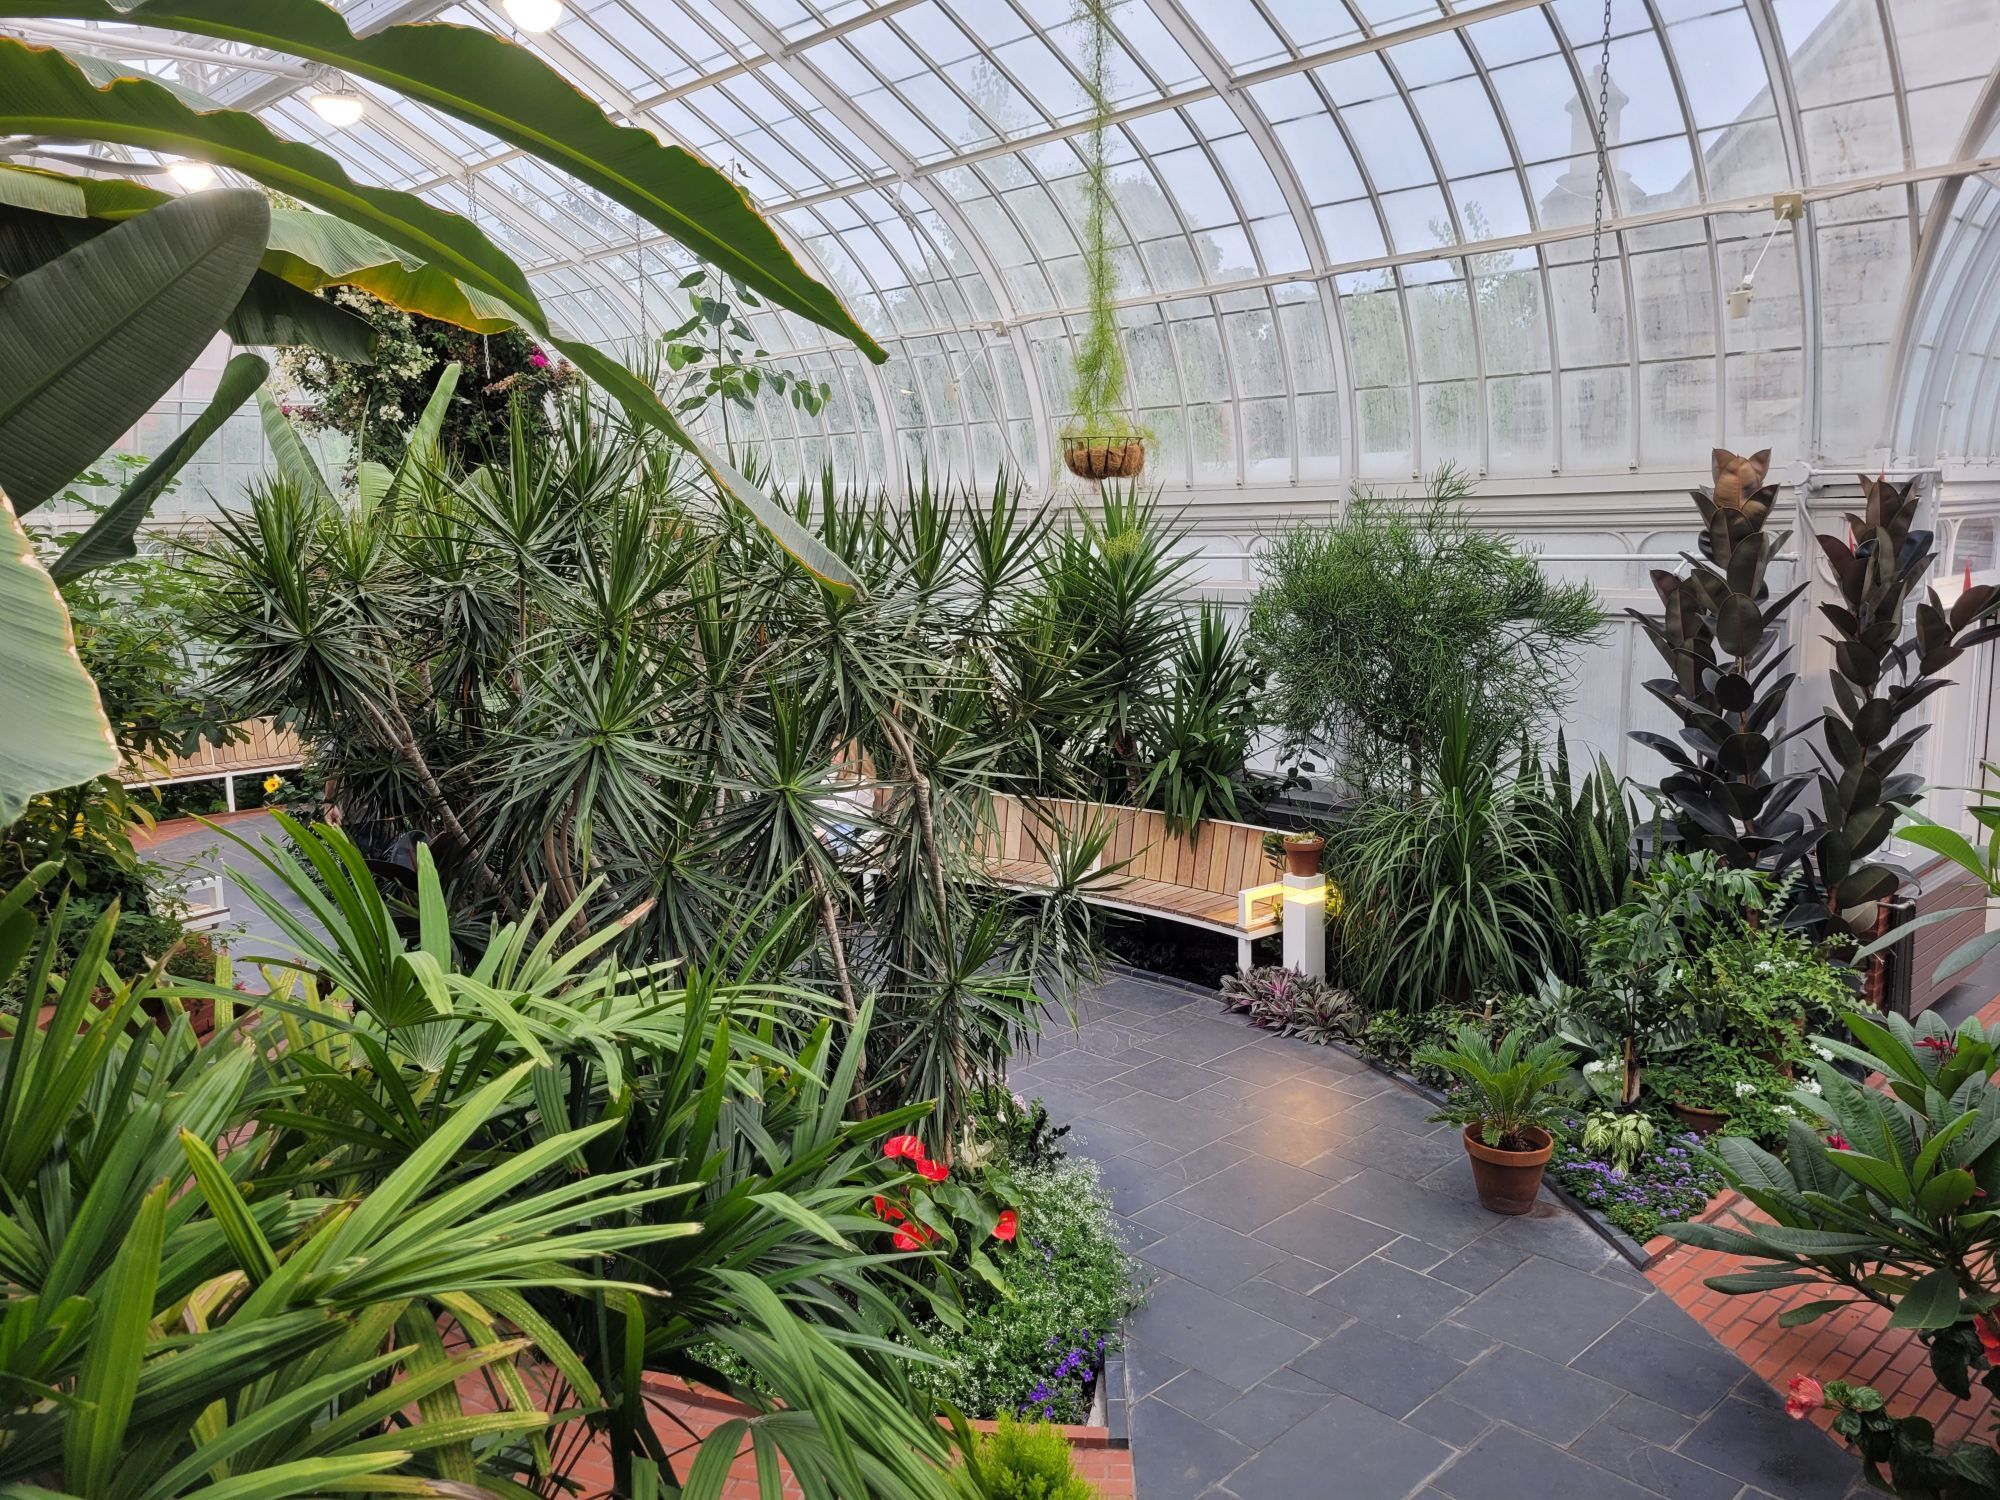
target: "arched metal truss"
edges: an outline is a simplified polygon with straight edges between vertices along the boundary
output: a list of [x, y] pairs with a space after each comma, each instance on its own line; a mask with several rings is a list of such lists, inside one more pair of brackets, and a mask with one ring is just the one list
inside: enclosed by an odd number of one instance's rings
[[[2000, 5], [1982, 0], [1611, 0], [1611, 113], [1600, 141], [1595, 108], [1605, 0], [1124, 0], [1114, 7], [1112, 177], [1133, 407], [1158, 436], [1157, 478], [1187, 490], [1335, 489], [1351, 480], [1399, 481], [1445, 460], [1497, 479], [1675, 473], [1700, 467], [1717, 439], [1816, 467], [1987, 458], [2000, 442], [2000, 185], [1993, 179]], [[1003, 464], [1048, 481], [1082, 297], [1080, 137], [1089, 129], [1072, 0], [571, 0], [554, 32], [525, 39], [613, 112], [737, 171], [749, 193], [892, 353], [880, 369], [786, 314], [753, 317], [763, 347], [836, 393], [817, 417], [772, 400], [757, 418], [780, 473], [836, 467], [891, 484], [919, 464], [981, 477]], [[300, 70], [194, 39], [107, 28], [101, 38], [338, 155], [360, 174], [471, 213], [527, 267], [555, 317], [583, 337], [634, 347], [683, 316], [686, 254], [598, 195], [458, 123], [373, 90], [363, 125], [336, 132], [302, 103]], [[357, 28], [431, 18], [510, 30], [497, 0], [357, 0], [343, 7]], [[1755, 260], [1787, 192], [1806, 206], [1763, 262], [1748, 317], [1729, 316], [1728, 293]], [[1591, 206], [1601, 150], [1609, 166], [1601, 311], [1589, 311]]]

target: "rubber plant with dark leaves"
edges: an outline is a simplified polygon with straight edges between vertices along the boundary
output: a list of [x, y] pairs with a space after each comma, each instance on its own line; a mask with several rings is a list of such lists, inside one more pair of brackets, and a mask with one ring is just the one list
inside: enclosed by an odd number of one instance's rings
[[1678, 740], [1643, 730], [1631, 736], [1661, 754], [1673, 767], [1656, 789], [1672, 805], [1678, 838], [1690, 848], [1711, 850], [1732, 867], [1782, 870], [1808, 854], [1820, 830], [1790, 807], [1811, 780], [1810, 772], [1774, 772], [1774, 754], [1783, 741], [1804, 730], [1775, 733], [1795, 672], [1783, 670], [1791, 648], [1776, 649], [1779, 623], [1805, 583], [1772, 600], [1765, 576], [1790, 534], [1766, 530], [1777, 489], [1762, 482], [1768, 470], [1769, 450], [1745, 458], [1714, 449], [1714, 486], [1691, 491], [1703, 519], [1698, 555], [1686, 553], [1687, 575], [1657, 568], [1651, 575], [1664, 609], [1658, 618], [1630, 609], [1666, 662], [1670, 675], [1644, 684], [1683, 724]]
[[[1751, 1268], [1707, 1279], [1708, 1288], [1731, 1296], [1822, 1285], [1833, 1295], [1786, 1306], [1779, 1324], [1799, 1327], [1852, 1304], [1874, 1304], [1890, 1311], [1889, 1327], [1911, 1331], [1928, 1347], [1930, 1368], [1940, 1386], [1959, 1400], [1970, 1399], [1974, 1382], [2000, 1395], [2000, 1289], [1995, 1283], [2000, 1240], [2000, 1202], [2000, 1089], [1995, 1089], [1996, 1037], [1971, 1018], [1953, 1032], [1928, 1013], [1915, 1026], [1900, 1017], [1848, 1015], [1847, 1024], [1859, 1046], [1823, 1037], [1817, 1043], [1834, 1061], [1814, 1061], [1818, 1087], [1795, 1089], [1788, 1145], [1782, 1160], [1746, 1138], [1719, 1137], [1706, 1154], [1762, 1219], [1665, 1225], [1665, 1232], [1683, 1243], [1752, 1259]], [[1914, 1415], [1890, 1416], [1870, 1389], [1818, 1383], [1807, 1370], [1794, 1381], [1794, 1416], [1807, 1416], [1825, 1400], [1841, 1409], [1834, 1428], [1856, 1448], [1875, 1487], [1916, 1500], [1957, 1500], [2000, 1494], [2000, 1455], [1989, 1441], [1938, 1445], [1932, 1422]], [[1856, 1083], [1834, 1064], [1840, 1059], [1882, 1074], [1887, 1091]]]
[[1907, 607], [1933, 562], [1933, 532], [1913, 528], [1918, 503], [1914, 478], [1899, 485], [1863, 476], [1864, 513], [1847, 516], [1848, 538], [1822, 533], [1816, 538], [1836, 580], [1842, 601], [1819, 606], [1833, 628], [1834, 668], [1829, 672], [1835, 706], [1824, 718], [1827, 752], [1819, 779], [1825, 826], [1813, 858], [1814, 893], [1826, 906], [1827, 916], [1856, 937], [1868, 937], [1876, 924], [1880, 901], [1896, 891], [1899, 872], [1870, 859], [1889, 836], [1899, 813], [1908, 809], [1923, 792], [1922, 775], [1898, 769], [1930, 728], [1925, 723], [1897, 732], [1906, 715], [1950, 682], [1941, 673], [1974, 645], [2000, 636], [1991, 617], [2000, 600], [2000, 586], [1971, 584], [1969, 569], [1964, 588], [1948, 606], [1934, 589], [1916, 606], [1914, 633], [1904, 636]]

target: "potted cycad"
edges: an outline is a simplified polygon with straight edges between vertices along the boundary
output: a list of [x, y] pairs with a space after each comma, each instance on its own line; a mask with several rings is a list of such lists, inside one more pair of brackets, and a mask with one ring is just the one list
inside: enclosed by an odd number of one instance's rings
[[1462, 1126], [1462, 1139], [1472, 1166], [1476, 1192], [1483, 1206], [1496, 1213], [1518, 1215], [1532, 1211], [1554, 1143], [1548, 1124], [1569, 1098], [1565, 1086], [1572, 1059], [1560, 1040], [1552, 1037], [1528, 1047], [1521, 1033], [1509, 1033], [1496, 1049], [1477, 1028], [1468, 1024], [1459, 1028], [1450, 1047], [1427, 1046], [1414, 1056], [1416, 1070], [1440, 1070], [1455, 1079], [1444, 1108], [1430, 1118]]
[[1110, 196], [1106, 152], [1111, 108], [1107, 89], [1111, 31], [1109, 12], [1119, 0], [1078, 0], [1085, 41], [1084, 80], [1093, 108], [1093, 126], [1085, 142], [1085, 212], [1083, 262], [1089, 300], [1084, 329], [1078, 341], [1074, 364], [1073, 416], [1060, 433], [1065, 465], [1079, 478], [1096, 481], [1136, 477], [1144, 468], [1146, 432], [1133, 421], [1125, 404], [1126, 366], [1115, 307], [1116, 277], [1110, 246]]

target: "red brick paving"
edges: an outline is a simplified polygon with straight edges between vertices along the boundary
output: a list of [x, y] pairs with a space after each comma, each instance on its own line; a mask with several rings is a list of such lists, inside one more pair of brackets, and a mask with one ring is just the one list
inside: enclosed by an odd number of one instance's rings
[[[751, 1415], [748, 1409], [727, 1397], [667, 1376], [649, 1373], [644, 1378], [655, 1432], [681, 1474], [692, 1459], [693, 1450], [714, 1430], [731, 1419]], [[1102, 1500], [1137, 1500], [1130, 1449], [1114, 1444], [1105, 1428], [1072, 1426], [1061, 1429], [1070, 1441], [1078, 1474], [1098, 1487]], [[613, 1480], [609, 1454], [603, 1443], [594, 1443], [565, 1466], [579, 1500], [610, 1500]], [[723, 1500], [759, 1500], [760, 1494], [751, 1447], [747, 1437], [723, 1490]], [[461, 1403], [469, 1410], [492, 1410], [492, 1397], [484, 1382], [474, 1377], [460, 1384]], [[786, 1469], [783, 1488], [787, 1500], [797, 1500], [804, 1493]], [[990, 1429], [991, 1423], [977, 1422], [973, 1426]]]
[[[1975, 1384], [1972, 1398], [1959, 1403], [1938, 1387], [1930, 1371], [1927, 1350], [1912, 1332], [1888, 1328], [1889, 1311], [1871, 1303], [1852, 1304], [1802, 1328], [1781, 1329], [1777, 1318], [1790, 1307], [1841, 1295], [1838, 1289], [1818, 1284], [1733, 1297], [1707, 1290], [1704, 1279], [1744, 1268], [1741, 1257], [1682, 1245], [1662, 1235], [1645, 1248], [1661, 1257], [1647, 1273], [1649, 1279], [1781, 1393], [1794, 1374], [1807, 1373], [1824, 1383], [1835, 1379], [1875, 1386], [1896, 1415], [1918, 1412], [1936, 1424], [1941, 1442], [1989, 1435], [1993, 1396]], [[1713, 1201], [1700, 1219], [1728, 1224], [1734, 1216], [1756, 1221], [1764, 1216], [1732, 1192]], [[1980, 1012], [1983, 1023], [2000, 1022], [2000, 997]], [[1820, 1412], [1814, 1420], [1830, 1427], [1832, 1412]]]

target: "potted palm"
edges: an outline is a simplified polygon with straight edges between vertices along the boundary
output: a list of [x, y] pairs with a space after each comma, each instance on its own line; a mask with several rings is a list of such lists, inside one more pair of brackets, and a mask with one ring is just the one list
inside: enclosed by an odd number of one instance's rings
[[1565, 1085], [1572, 1059], [1560, 1040], [1552, 1037], [1527, 1047], [1522, 1033], [1509, 1033], [1496, 1049], [1477, 1028], [1466, 1024], [1458, 1029], [1449, 1047], [1427, 1046], [1414, 1055], [1417, 1069], [1443, 1071], [1456, 1080], [1445, 1105], [1432, 1120], [1461, 1125], [1463, 1143], [1471, 1161], [1476, 1191], [1483, 1206], [1496, 1213], [1520, 1216], [1533, 1208], [1554, 1143], [1547, 1124], [1569, 1099]]
[[1077, 477], [1093, 481], [1136, 478], [1144, 468], [1147, 432], [1133, 421], [1125, 404], [1126, 364], [1114, 305], [1116, 277], [1110, 246], [1110, 201], [1106, 149], [1111, 109], [1107, 88], [1111, 30], [1109, 11], [1119, 0], [1078, 0], [1085, 40], [1084, 81], [1093, 109], [1093, 124], [1085, 145], [1085, 210], [1083, 262], [1089, 302], [1074, 361], [1073, 416], [1060, 433], [1065, 465]]

